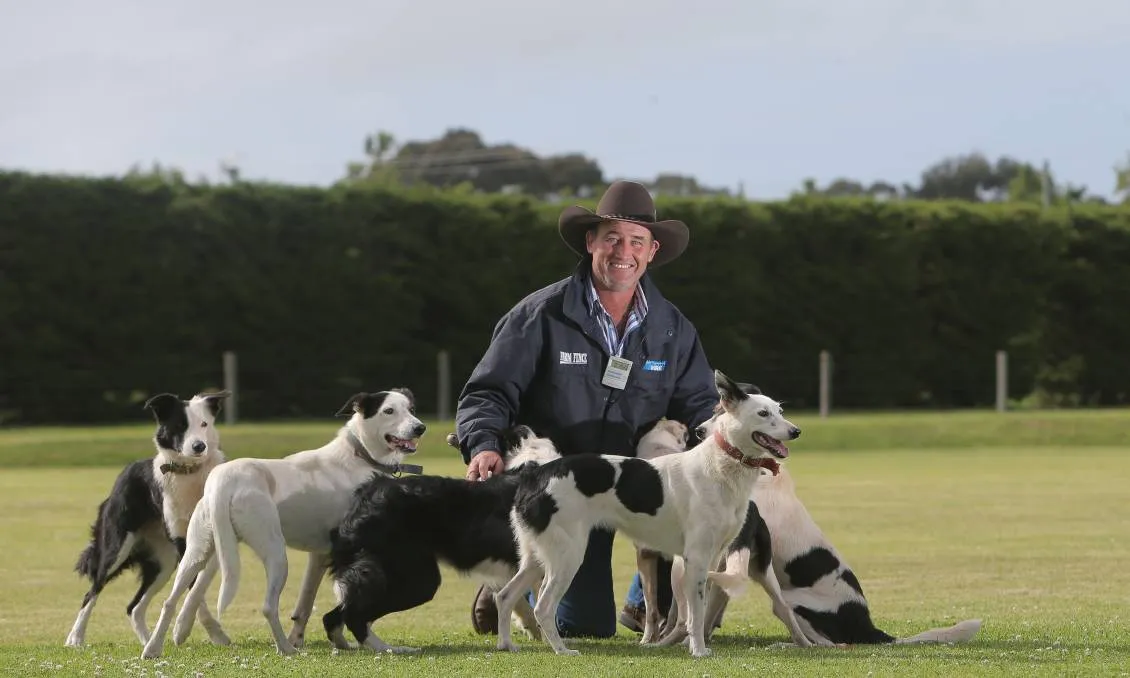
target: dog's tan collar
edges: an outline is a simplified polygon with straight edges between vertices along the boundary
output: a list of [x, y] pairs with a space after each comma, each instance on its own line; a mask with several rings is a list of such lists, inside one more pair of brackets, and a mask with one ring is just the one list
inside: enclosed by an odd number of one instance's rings
[[179, 475], [188, 475], [198, 472], [202, 467], [202, 465], [194, 465], [172, 462], [161, 464], [158, 470], [163, 474], [173, 473]]
[[380, 471], [391, 475], [398, 476], [402, 473], [423, 474], [423, 467], [415, 464], [396, 464], [392, 465], [379, 463], [372, 457], [359, 438], [352, 431], [346, 430], [347, 437], [355, 455], [363, 460], [376, 469]]
[[774, 475], [777, 475], [779, 471], [779, 465], [777, 461], [769, 457], [753, 458], [745, 455], [725, 438], [720, 431], [715, 430], [714, 435], [715, 442], [726, 455], [737, 460], [743, 465], [747, 467], [756, 469], [763, 468], [769, 471]]

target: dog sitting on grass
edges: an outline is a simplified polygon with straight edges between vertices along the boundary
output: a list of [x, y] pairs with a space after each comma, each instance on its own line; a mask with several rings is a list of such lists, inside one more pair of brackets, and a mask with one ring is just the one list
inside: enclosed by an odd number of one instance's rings
[[[800, 624], [806, 638], [816, 645], [958, 643], [972, 639], [980, 629], [980, 619], [965, 620], [949, 627], [931, 629], [909, 637], [897, 638], [875, 627], [861, 586], [854, 572], [818, 526], [796, 494], [793, 480], [782, 462], [776, 469], [762, 468], [753, 495], [755, 509], [740, 537], [729, 547], [725, 571], [711, 574], [713, 586], [707, 602], [707, 624], [721, 615], [731, 595], [739, 594], [748, 580], [753, 579], [765, 586], [765, 566], [770, 560], [784, 599]], [[696, 437], [704, 439], [712, 434], [719, 414], [696, 428]], [[743, 383], [743, 391], [752, 392], [756, 388]], [[774, 605], [774, 612], [780, 617], [784, 613]]]

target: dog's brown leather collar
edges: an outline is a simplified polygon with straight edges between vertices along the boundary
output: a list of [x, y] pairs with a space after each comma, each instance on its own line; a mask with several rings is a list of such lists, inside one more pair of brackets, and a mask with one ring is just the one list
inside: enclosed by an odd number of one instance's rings
[[412, 464], [396, 464], [394, 465], [378, 463], [370, 454], [358, 437], [351, 431], [346, 430], [346, 433], [355, 454], [357, 456], [379, 471], [392, 475], [398, 476], [402, 473], [423, 474], [423, 466]]
[[737, 460], [743, 465], [750, 468], [764, 468], [770, 471], [773, 475], [777, 475], [779, 471], [779, 465], [777, 461], [769, 457], [753, 458], [747, 456], [727, 441], [720, 431], [715, 430], [714, 437], [716, 443], [726, 455]]
[[187, 475], [195, 473], [201, 469], [202, 465], [191, 465], [171, 462], [162, 464], [159, 468], [162, 474], [167, 474], [171, 472], [178, 475]]

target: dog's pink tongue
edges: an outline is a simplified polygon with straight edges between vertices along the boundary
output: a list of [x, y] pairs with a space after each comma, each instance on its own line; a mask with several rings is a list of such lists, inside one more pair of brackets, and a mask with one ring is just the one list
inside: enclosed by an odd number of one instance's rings
[[759, 432], [755, 434], [755, 438], [759, 443], [773, 451], [782, 458], [787, 457], [789, 452], [788, 447], [781, 441], [771, 436]]

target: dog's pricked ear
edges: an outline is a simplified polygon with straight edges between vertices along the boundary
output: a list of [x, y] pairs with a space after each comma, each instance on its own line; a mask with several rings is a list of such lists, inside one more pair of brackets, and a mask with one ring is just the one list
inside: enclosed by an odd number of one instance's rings
[[214, 418], [222, 408], [222, 402], [226, 399], [232, 396], [231, 392], [226, 390], [214, 393], [198, 394], [198, 397], [202, 399]]
[[739, 385], [719, 370], [715, 370], [715, 382], [719, 393], [721, 406], [728, 409], [748, 397], [742, 390]]
[[143, 409], [153, 411], [156, 421], [161, 421], [167, 419], [175, 410], [175, 408], [184, 406], [183, 402], [177, 395], [169, 393], [162, 393], [149, 398], [144, 405]]
[[742, 391], [744, 393], [748, 395], [761, 395], [762, 391], [755, 385], [748, 383], [742, 382], [738, 382], [738, 385]]
[[523, 439], [527, 437], [534, 437], [534, 432], [528, 425], [520, 424], [502, 430], [499, 435], [500, 445], [503, 449], [499, 451], [505, 456], [522, 445]]
[[374, 400], [383, 394], [376, 394], [364, 392], [359, 392], [350, 397], [334, 416], [350, 416], [355, 412], [361, 412], [364, 418], [369, 418], [375, 411]]

